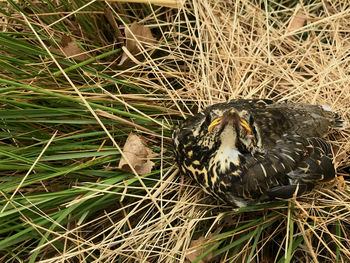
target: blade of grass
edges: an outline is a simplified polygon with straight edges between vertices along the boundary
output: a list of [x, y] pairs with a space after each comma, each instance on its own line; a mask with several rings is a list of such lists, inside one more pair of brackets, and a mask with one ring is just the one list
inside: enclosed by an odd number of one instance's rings
[[[82, 103], [83, 102], [79, 99], [71, 96], [61, 95], [63, 94], [53, 92], [48, 90], [37, 87], [33, 87], [28, 85], [19, 83], [14, 81], [3, 79], [0, 78], [0, 83], [8, 84], [11, 85], [36, 92], [59, 98], [78, 103]], [[89, 105], [95, 108], [99, 108], [104, 110], [113, 112], [123, 116], [129, 117], [142, 120], [146, 122], [152, 121], [148, 118], [143, 117], [139, 115], [130, 113], [125, 111], [117, 110], [117, 109], [104, 106], [95, 103], [89, 102], [88, 103]]]
[[[339, 242], [341, 242], [341, 228], [339, 220], [337, 220], [336, 223], [336, 235]], [[336, 249], [336, 262], [341, 262], [341, 255], [340, 248], [339, 244], [337, 244]]]
[[287, 263], [291, 262], [292, 253], [293, 249], [294, 231], [294, 222], [293, 218], [294, 208], [294, 203], [291, 201], [289, 201], [288, 212], [287, 228], [286, 239], [286, 244], [285, 261], [283, 262]]
[[259, 225], [257, 229], [256, 227], [256, 233], [254, 235], [254, 240], [253, 244], [251, 248], [251, 250], [247, 259], [246, 262], [249, 263], [251, 262], [255, 251], [259, 240], [263, 229], [263, 228], [260, 224], [260, 227]]
[[[112, 50], [91, 58], [87, 59], [86, 60], [71, 66], [63, 70], [66, 73], [70, 71], [75, 70], [89, 64], [93, 62], [107, 57], [114, 54], [119, 53], [123, 50], [120, 48], [118, 49]], [[57, 71], [53, 73], [53, 76], [57, 76], [63, 73], [62, 72], [62, 71]]]

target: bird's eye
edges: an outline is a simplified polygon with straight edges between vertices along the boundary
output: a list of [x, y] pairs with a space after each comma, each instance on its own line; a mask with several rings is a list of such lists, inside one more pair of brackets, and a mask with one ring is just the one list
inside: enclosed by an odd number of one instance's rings
[[220, 117], [216, 119], [212, 122], [210, 124], [208, 127], [208, 132], [211, 132], [214, 128], [216, 126], [221, 123], [222, 117]]

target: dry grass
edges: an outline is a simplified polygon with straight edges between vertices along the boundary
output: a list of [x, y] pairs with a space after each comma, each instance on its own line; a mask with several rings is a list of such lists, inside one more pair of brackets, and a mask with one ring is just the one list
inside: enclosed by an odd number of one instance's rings
[[[194, 0], [178, 9], [153, 9], [152, 14], [137, 22], [147, 22], [149, 27], [160, 32], [161, 38], [156, 45], [146, 46], [143, 52], [144, 60], [139, 59], [124, 69], [114, 69], [113, 60], [108, 67], [110, 75], [117, 76], [147, 90], [144, 94], [124, 94], [118, 91], [112, 94], [105, 89], [104, 94], [106, 99], [122, 101], [129, 110], [136, 104], [153, 104], [169, 108], [169, 116], [144, 116], [151, 119], [159, 129], [168, 130], [175, 118], [180, 119], [214, 103], [237, 98], [270, 98], [276, 101], [288, 101], [328, 105], [348, 122], [350, 114], [350, 31], [350, 10], [343, 1], [334, 2], [317, 1], [302, 5], [292, 1], [281, 4], [269, 1], [223, 1]], [[266, 209], [262, 208], [251, 211], [218, 206], [187, 178], [179, 175], [172, 159], [163, 158], [164, 152], [171, 150], [167, 138], [154, 136], [146, 127], [143, 132], [149, 143], [160, 147], [161, 177], [157, 179], [136, 177], [145, 184], [140, 185], [141, 194], [123, 182], [110, 187], [124, 189], [119, 192], [111, 192], [119, 198], [118, 209], [108, 210], [87, 222], [71, 224], [53, 232], [48, 240], [35, 250], [45, 248], [46, 253], [40, 262], [85, 262], [86, 258], [93, 258], [95, 262], [186, 262], [190, 252], [204, 245], [217, 245], [212, 252], [213, 260], [203, 259], [199, 262], [251, 262], [275, 262], [284, 255], [295, 262], [350, 262], [350, 219], [349, 170], [350, 134], [349, 129], [331, 132], [328, 139], [332, 141], [338, 175], [336, 180], [319, 188], [302, 198]], [[241, 244], [238, 250], [233, 247], [218, 255], [220, 249], [259, 228], [259, 223], [233, 233], [229, 231], [259, 218], [270, 225], [262, 228], [252, 251], [255, 234]], [[60, 250], [51, 245], [56, 239], [65, 240], [66, 246]], [[94, 101], [94, 94], [76, 91], [87, 100]], [[99, 85], [99, 79], [87, 74], [80, 76]], [[300, 236], [303, 241], [294, 249], [289, 248], [291, 241], [295, 242]], [[211, 237], [200, 244], [192, 243], [201, 236]], [[293, 27], [295, 16], [301, 17], [302, 25]], [[156, 50], [167, 55], [161, 56], [150, 56]], [[152, 180], [157, 182], [151, 187], [145, 186]], [[96, 190], [95, 197], [107, 192]], [[69, 206], [82, 200], [78, 199], [65, 205]], [[163, 172], [162, 166], [172, 167]], [[134, 130], [142, 131], [135, 123]], [[80, 184], [75, 188], [84, 189], [84, 185]], [[103, 116], [97, 111], [96, 117]], [[105, 118], [114, 118], [105, 114]], [[218, 233], [227, 233], [223, 237]]]

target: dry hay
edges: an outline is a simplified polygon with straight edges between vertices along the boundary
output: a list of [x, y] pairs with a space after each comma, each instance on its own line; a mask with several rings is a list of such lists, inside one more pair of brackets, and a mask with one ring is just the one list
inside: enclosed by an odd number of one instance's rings
[[[194, 1], [169, 15], [168, 30], [163, 32], [164, 40], [170, 35], [175, 41], [156, 47], [170, 53], [167, 58], [157, 61], [145, 55], [145, 61], [134, 68], [126, 69], [123, 74], [129, 72], [140, 77], [138, 85], [151, 86], [143, 77], [143, 72], [152, 72], [158, 81], [152, 81], [153, 89], [168, 94], [170, 99], [159, 98], [168, 107], [179, 111], [185, 116], [214, 103], [241, 97], [246, 98], [270, 98], [277, 101], [289, 101], [328, 105], [345, 119], [349, 120], [350, 97], [349, 78], [349, 26], [350, 10], [340, 3], [331, 5], [322, 2], [306, 5], [293, 5], [287, 7], [272, 3], [269, 12], [263, 9], [265, 2], [236, 1], [232, 4], [227, 1]], [[233, 211], [228, 207], [219, 209], [187, 178], [177, 177], [175, 168], [164, 174], [155, 187], [149, 190], [153, 199], [148, 196], [140, 196], [137, 202], [128, 204], [128, 213], [121, 217], [120, 214], [125, 208], [105, 214], [108, 227], [99, 224], [97, 228], [108, 232], [93, 247], [101, 252], [99, 260], [111, 262], [123, 254], [123, 262], [190, 262], [202, 253], [205, 249], [191, 257], [189, 253], [209, 243], [208, 239], [203, 240], [197, 237], [204, 236], [220, 241], [216, 234], [229, 231], [251, 218], [264, 216], [268, 213], [261, 209], [254, 213]], [[331, 132], [330, 136], [335, 152], [335, 164], [338, 168], [338, 178], [332, 183], [298, 200], [293, 211], [295, 238], [302, 236], [304, 241], [293, 254], [293, 262], [305, 261], [316, 262], [333, 262], [336, 258], [335, 244], [339, 244], [341, 258], [344, 262], [350, 258], [349, 247], [349, 186], [347, 181], [348, 175], [342, 168], [349, 166], [348, 153], [350, 149], [349, 130]], [[291, 216], [286, 205], [273, 208], [280, 217], [272, 226], [263, 230], [250, 262], [272, 262], [286, 253], [288, 242], [287, 226]], [[204, 258], [202, 262], [227, 262], [232, 259], [244, 263], [251, 252], [250, 248], [253, 242], [249, 241], [235, 255], [224, 253], [211, 260]], [[233, 242], [249, 231], [249, 228], [225, 238]], [[336, 227], [340, 228], [343, 236], [340, 243], [334, 231]], [[174, 80], [181, 84], [174, 88]], [[192, 241], [202, 240], [199, 244]]]
[[[330, 3], [323, 1], [301, 5], [289, 0], [285, 5], [264, 1], [223, 1], [194, 0], [177, 9], [167, 9], [145, 19], [151, 27], [161, 32], [163, 38], [142, 50], [144, 60], [135, 59], [130, 67], [115, 72], [115, 76], [131, 80], [136, 84], [150, 91], [141, 98], [136, 96], [132, 100], [140, 100], [165, 106], [180, 117], [187, 116], [211, 104], [236, 98], [268, 98], [278, 101], [288, 101], [327, 105], [349, 122], [350, 94], [349, 49], [350, 10], [343, 1]], [[187, 178], [179, 177], [175, 166], [163, 173], [155, 186], [147, 190], [148, 194], [130, 195], [125, 184], [114, 186], [124, 188], [118, 210], [110, 211], [85, 224], [72, 226], [70, 231], [59, 236], [74, 242], [76, 246], [42, 262], [56, 262], [61, 259], [83, 259], [97, 251], [99, 255], [95, 262], [177, 262], [192, 262], [189, 253], [202, 245], [209, 244], [209, 239], [201, 239], [201, 244], [190, 242], [204, 235], [220, 242], [225, 238], [216, 236], [219, 232], [228, 232], [254, 218], [261, 218], [268, 223], [271, 218], [263, 219], [272, 210], [279, 219], [262, 231], [255, 251], [250, 250], [254, 240], [246, 240], [232, 258], [232, 250], [206, 262], [228, 262], [232, 259], [244, 263], [251, 253], [252, 262], [274, 262], [288, 251], [288, 224], [293, 219], [295, 239], [303, 236], [303, 241], [293, 254], [293, 262], [336, 262], [338, 245], [342, 263], [350, 259], [349, 215], [350, 211], [348, 173], [350, 144], [349, 129], [342, 131], [332, 131], [330, 135], [335, 155], [335, 165], [338, 169], [338, 179], [295, 201], [293, 210], [291, 204], [248, 212], [218, 206]], [[247, 228], [226, 237], [232, 243], [255, 228]], [[168, 55], [151, 59], [150, 53], [155, 49]], [[163, 159], [164, 166], [170, 166], [174, 160]], [[163, 122], [171, 124], [175, 116], [165, 118]], [[341, 239], [335, 235], [335, 228], [340, 229]], [[163, 148], [165, 143], [160, 139], [157, 143]], [[124, 99], [123, 94], [119, 94], [118, 98]]]

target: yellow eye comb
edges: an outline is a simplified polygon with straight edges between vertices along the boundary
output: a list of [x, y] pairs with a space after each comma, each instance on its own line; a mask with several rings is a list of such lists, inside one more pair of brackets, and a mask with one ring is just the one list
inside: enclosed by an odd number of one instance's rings
[[220, 123], [222, 119], [222, 117], [220, 117], [216, 119], [208, 126], [208, 132], [211, 132], [214, 128], [216, 125], [220, 124]]
[[241, 125], [242, 125], [245, 129], [250, 136], [251, 133], [251, 129], [248, 123], [245, 121], [241, 119], [240, 120]]
[[[214, 127], [220, 124], [223, 118], [224, 117], [220, 117], [211, 122], [209, 126], [208, 127], [208, 132], [213, 132], [211, 131], [215, 128]], [[251, 129], [248, 123], [244, 120], [240, 118], [239, 119], [241, 125], [242, 125], [249, 135], [251, 134]]]

